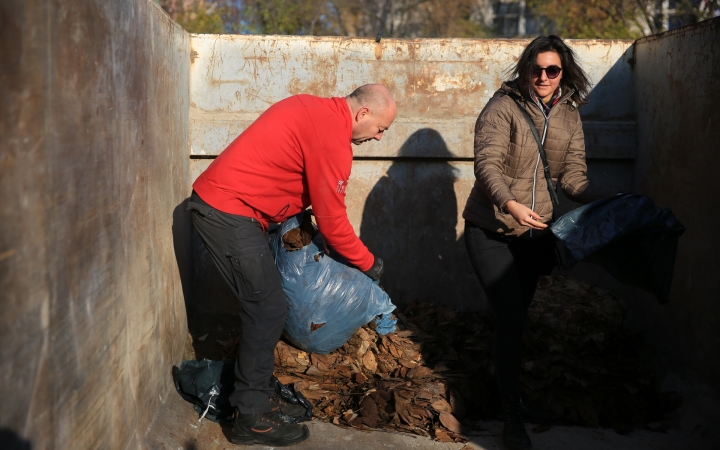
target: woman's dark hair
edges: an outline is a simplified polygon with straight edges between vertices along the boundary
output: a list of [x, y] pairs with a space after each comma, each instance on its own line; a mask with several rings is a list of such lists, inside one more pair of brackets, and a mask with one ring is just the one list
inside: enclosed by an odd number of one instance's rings
[[517, 63], [511, 70], [512, 77], [517, 79], [517, 86], [524, 96], [529, 97], [534, 93], [533, 86], [532, 73], [536, 63], [538, 54], [552, 51], [559, 55], [562, 66], [562, 78], [560, 84], [561, 88], [566, 92], [572, 89], [576, 92], [570, 98], [578, 104], [585, 103], [590, 90], [590, 83], [586, 74], [576, 61], [575, 53], [557, 36], [552, 35], [536, 37], [524, 50]]

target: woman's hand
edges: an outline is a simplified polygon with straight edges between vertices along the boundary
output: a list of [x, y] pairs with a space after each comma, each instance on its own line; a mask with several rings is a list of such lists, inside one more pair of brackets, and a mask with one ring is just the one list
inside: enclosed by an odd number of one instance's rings
[[505, 204], [505, 208], [517, 222], [521, 225], [540, 230], [547, 228], [548, 225], [542, 222], [542, 217], [531, 209], [513, 200], [510, 200]]

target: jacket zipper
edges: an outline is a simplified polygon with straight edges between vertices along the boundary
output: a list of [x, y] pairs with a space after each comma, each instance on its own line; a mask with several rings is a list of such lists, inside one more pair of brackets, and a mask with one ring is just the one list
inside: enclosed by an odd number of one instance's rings
[[[545, 119], [544, 123], [543, 132], [541, 139], [541, 145], [544, 145], [548, 128], [550, 116], [552, 115], [555, 105], [551, 107], [549, 113], [545, 115], [545, 112], [541, 105], [538, 104], [536, 99], [534, 99], [533, 104], [538, 107], [541, 113]], [[538, 153], [536, 162], [536, 166], [534, 171], [532, 197], [531, 210], [535, 211], [537, 175], [539, 166], [541, 159], [540, 154]], [[560, 99], [556, 104], [557, 105], [562, 103], [575, 92], [572, 90]], [[534, 236], [532, 227], [530, 230], [530, 237]], [[551, 186], [547, 187], [551, 189]]]

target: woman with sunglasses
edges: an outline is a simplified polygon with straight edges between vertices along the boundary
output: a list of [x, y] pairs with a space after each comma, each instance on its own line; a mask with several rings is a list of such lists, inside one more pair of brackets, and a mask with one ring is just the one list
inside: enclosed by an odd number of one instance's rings
[[[578, 107], [586, 98], [590, 85], [588, 78], [576, 61], [573, 51], [557, 36], [542, 36], [535, 39], [525, 48], [512, 72], [514, 80], [503, 83], [481, 112], [475, 125], [474, 162], [476, 180], [464, 210], [466, 245], [476, 273], [492, 308], [496, 320], [493, 353], [504, 418], [503, 442], [507, 449], [527, 449], [533, 447], [523, 425], [523, 416], [540, 415], [521, 404], [519, 379], [522, 356], [522, 336], [527, 310], [534, 295], [539, 275], [550, 273], [555, 264], [554, 239], [547, 225], [553, 217], [555, 189], [559, 186], [569, 199], [585, 203], [614, 194], [609, 191], [591, 186], [586, 174], [584, 137]], [[538, 141], [542, 143], [546, 157], [541, 157]], [[549, 170], [546, 176], [544, 158]], [[553, 184], [548, 190], [548, 179]], [[537, 135], [532, 132], [530, 121]]]

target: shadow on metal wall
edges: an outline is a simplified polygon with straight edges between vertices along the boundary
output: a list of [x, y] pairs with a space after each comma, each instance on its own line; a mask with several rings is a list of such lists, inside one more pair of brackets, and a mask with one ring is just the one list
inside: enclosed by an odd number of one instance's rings
[[473, 309], [472, 305], [466, 304], [468, 287], [457, 281], [463, 279], [463, 272], [472, 272], [462, 239], [456, 240], [458, 209], [454, 186], [458, 176], [454, 167], [448, 162], [453, 156], [439, 132], [429, 127], [414, 132], [400, 148], [398, 157], [371, 190], [364, 207], [360, 229], [360, 237], [370, 250], [384, 260], [386, 269], [381, 283], [396, 304], [403, 305], [415, 300], [424, 300], [460, 309]]

